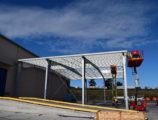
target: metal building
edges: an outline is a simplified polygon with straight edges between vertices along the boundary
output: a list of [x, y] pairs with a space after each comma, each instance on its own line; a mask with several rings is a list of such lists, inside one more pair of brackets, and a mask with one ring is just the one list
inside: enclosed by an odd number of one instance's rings
[[[31, 58], [38, 58], [38, 56], [26, 49], [10, 40], [4, 36], [2, 35], [0, 35], [0, 96], [18, 96], [43, 97], [44, 91], [44, 86], [43, 86], [45, 78], [45, 74], [44, 70], [34, 66], [29, 65], [21, 64], [18, 64], [18, 59]], [[50, 76], [50, 80], [52, 78], [54, 79], [49, 81], [48, 92], [48, 98], [50, 98], [54, 97], [57, 99], [64, 99], [66, 94], [67, 94], [67, 87], [63, 85], [62, 87], [61, 85], [60, 91], [57, 91], [54, 95], [53, 90], [56, 89], [59, 85], [63, 84], [62, 80], [60, 79], [67, 79], [63, 77], [55, 74], [52, 72]], [[21, 71], [20, 75], [18, 75], [19, 71], [17, 68], [20, 66], [21, 67]], [[20, 82], [17, 83], [17, 80], [20, 79]]]
[[82, 80], [82, 104], [86, 104], [86, 79], [101, 79], [105, 80], [107, 78], [111, 78], [112, 76], [110, 72], [110, 66], [113, 65], [117, 66], [117, 78], [122, 78], [124, 81], [124, 94], [126, 106], [126, 109], [128, 109], [127, 87], [126, 72], [126, 63], [127, 51], [121, 51], [107, 52], [88, 54], [61, 56], [46, 57], [38, 58], [38, 56], [32, 53], [24, 48], [9, 40], [5, 36], [0, 35], [0, 96], [10, 96], [41, 97], [60, 100], [64, 100], [68, 92], [69, 80]]
[[[113, 65], [117, 66], [117, 74], [116, 78], [122, 78], [124, 81], [124, 94], [126, 106], [126, 109], [128, 109], [127, 87], [126, 72], [126, 63], [127, 51], [115, 51], [111, 52], [106, 52], [98, 53], [84, 54], [74, 55], [62, 56], [44, 57], [40, 58], [20, 59], [18, 60], [19, 64], [28, 64], [40, 67], [41, 69], [45, 70], [45, 83], [43, 84], [45, 89], [44, 94], [44, 98], [48, 98], [46, 97], [49, 96], [47, 92], [48, 86], [49, 85], [48, 83], [51, 70], [52, 71], [53, 71], [57, 74], [61, 73], [60, 74], [71, 80], [82, 80], [82, 104], [86, 104], [86, 86], [87, 88], [86, 81], [88, 79], [101, 79], [105, 80], [105, 78], [112, 78], [112, 75], [110, 70], [110, 66]], [[17, 82], [18, 83], [20, 82], [20, 78]], [[19, 70], [20, 72], [20, 68], [19, 66]]]

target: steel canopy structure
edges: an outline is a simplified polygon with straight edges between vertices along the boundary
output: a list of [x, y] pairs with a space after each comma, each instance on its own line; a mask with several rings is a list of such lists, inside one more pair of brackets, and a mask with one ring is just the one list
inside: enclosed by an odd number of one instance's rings
[[43, 57], [39, 58], [19, 59], [18, 62], [20, 63], [24, 63], [34, 65], [42, 68], [45, 69], [45, 83], [44, 98], [46, 98], [47, 94], [47, 84], [49, 72], [51, 70], [62, 75], [71, 80], [82, 80], [82, 104], [85, 104], [85, 95], [86, 79], [101, 79], [101, 78], [105, 80], [105, 78], [112, 78], [111, 72], [110, 70], [110, 66], [113, 65], [117, 66], [117, 78], [123, 78], [124, 80], [124, 93], [126, 104], [126, 108], [128, 108], [127, 88], [126, 71], [126, 55], [127, 51], [125, 50], [123, 51], [103, 52], [98, 53], [84, 54], [73, 55], [61, 56]]

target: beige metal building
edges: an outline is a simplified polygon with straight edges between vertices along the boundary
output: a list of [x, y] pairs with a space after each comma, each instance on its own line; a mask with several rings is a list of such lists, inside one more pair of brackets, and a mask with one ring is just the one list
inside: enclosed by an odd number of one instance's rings
[[[20, 71], [17, 68], [19, 65], [17, 61], [19, 59], [29, 58], [33, 58], [38, 57], [38, 56], [26, 49], [10, 40], [2, 35], [0, 35], [0, 96], [22, 96], [39, 97], [43, 98], [44, 90], [45, 70], [30, 64], [20, 64]], [[69, 81], [67, 78], [63, 77], [60, 75], [58, 75], [51, 71], [48, 82], [47, 91], [47, 98], [59, 99], [64, 100], [66, 95], [68, 92]], [[17, 74], [17, 72], [20, 72], [20, 74]]]

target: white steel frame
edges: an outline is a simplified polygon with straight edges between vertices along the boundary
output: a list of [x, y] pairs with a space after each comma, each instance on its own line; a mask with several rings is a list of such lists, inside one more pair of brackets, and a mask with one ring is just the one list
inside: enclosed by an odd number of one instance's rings
[[20, 62], [29, 64], [44, 68], [46, 70], [45, 74], [45, 78], [44, 97], [46, 100], [47, 96], [47, 82], [49, 77], [49, 72], [51, 69], [56, 72], [59, 73], [67, 78], [68, 78], [71, 80], [81, 80], [82, 78], [82, 104], [85, 104], [86, 102], [85, 96], [86, 96], [85, 90], [86, 86], [86, 79], [98, 79], [103, 78], [101, 79], [105, 80], [105, 78], [112, 78], [112, 76], [110, 72], [110, 65], [116, 65], [117, 67], [117, 74], [116, 78], [123, 78], [124, 80], [124, 94], [126, 106], [126, 109], [128, 109], [127, 83], [126, 74], [126, 55], [127, 51], [125, 50], [123, 51], [104, 52], [98, 53], [85, 54], [73, 55], [61, 56], [45, 57], [37, 58], [21, 59], [17, 60]]

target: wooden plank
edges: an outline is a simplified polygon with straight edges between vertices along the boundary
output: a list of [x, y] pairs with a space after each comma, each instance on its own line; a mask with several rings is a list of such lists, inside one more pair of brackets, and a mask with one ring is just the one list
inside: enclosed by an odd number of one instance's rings
[[101, 111], [97, 113], [97, 120], [121, 120], [121, 116], [120, 112], [104, 111]]
[[121, 115], [121, 120], [145, 120], [145, 113], [141, 112], [133, 113], [126, 112], [122, 112]]
[[106, 111], [98, 111], [100, 112], [96, 113], [96, 120], [146, 120], [146, 116], [144, 112], [132, 112], [134, 113], [128, 112], [120, 112]]

